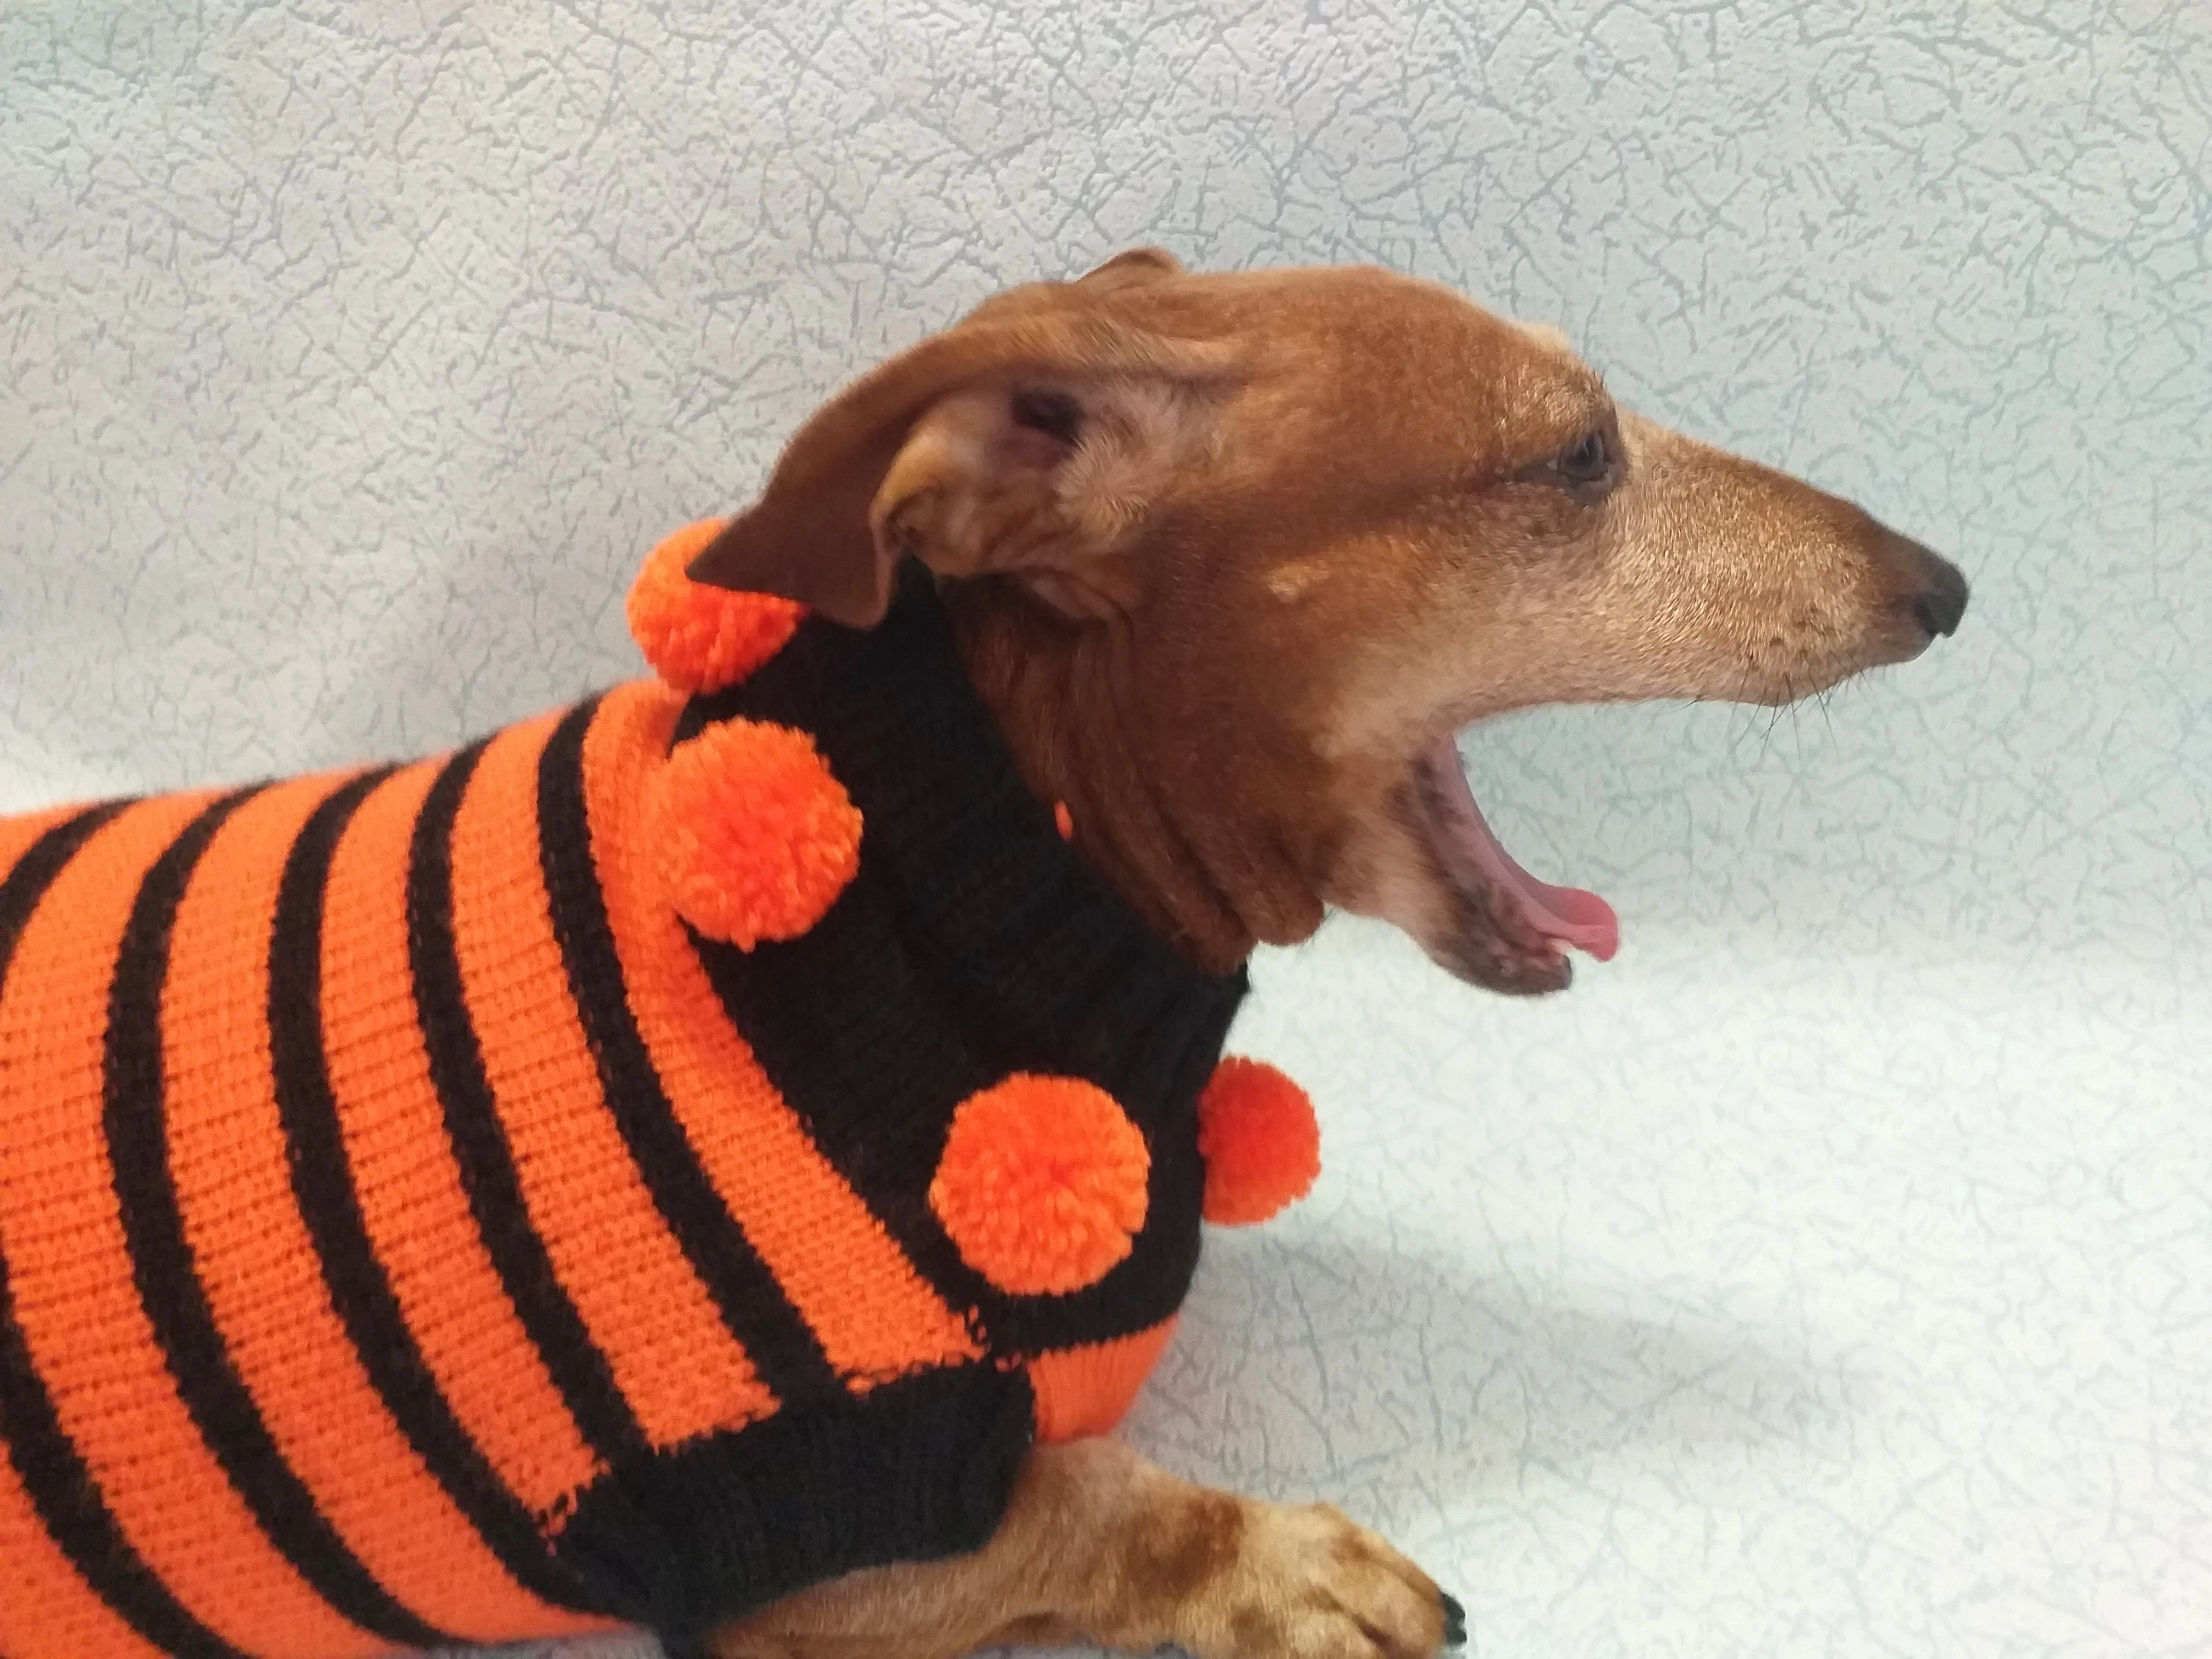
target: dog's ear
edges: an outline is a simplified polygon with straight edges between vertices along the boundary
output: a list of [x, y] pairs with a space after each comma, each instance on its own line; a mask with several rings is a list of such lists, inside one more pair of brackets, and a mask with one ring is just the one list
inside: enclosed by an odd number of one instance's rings
[[1085, 274], [1079, 282], [1096, 289], [1105, 289], [1137, 286], [1184, 274], [1185, 267], [1170, 253], [1158, 247], [1143, 246], [1124, 251]]
[[[1126, 528], [1135, 494], [1124, 461], [1138, 450], [1160, 451], [1188, 437], [1189, 402], [1227, 369], [1227, 354], [1211, 343], [1164, 335], [1135, 325], [1118, 301], [1132, 277], [1155, 282], [1174, 266], [1168, 256], [1140, 251], [1104, 266], [1091, 279], [1016, 291], [864, 376], [807, 420], [784, 450], [761, 496], [690, 563], [692, 579], [714, 586], [781, 594], [846, 626], [872, 626], [887, 610], [896, 561], [911, 554], [945, 575], [1018, 573], [1063, 610], [1095, 608], [1079, 569], [1100, 529]], [[1087, 501], [1074, 473], [1098, 486]]]

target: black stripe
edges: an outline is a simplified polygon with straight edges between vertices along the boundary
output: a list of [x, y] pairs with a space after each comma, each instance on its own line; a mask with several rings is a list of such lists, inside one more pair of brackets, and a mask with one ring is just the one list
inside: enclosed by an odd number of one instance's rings
[[[15, 1313], [4, 1254], [0, 1254], [0, 1438], [45, 1530], [96, 1595], [149, 1644], [179, 1659], [245, 1659], [183, 1607], [131, 1544], [100, 1496], [94, 1477], [62, 1426], [54, 1401], [36, 1367]], [[0, 886], [0, 988], [24, 926], [51, 882], [85, 840], [126, 805], [120, 802], [91, 809], [52, 829], [25, 854]]]
[[94, 1594], [149, 1644], [176, 1659], [245, 1659], [243, 1656], [195, 1619], [174, 1597], [130, 1543], [100, 1495], [93, 1476], [63, 1430], [52, 1400], [37, 1375], [15, 1314], [5, 1261], [0, 1258], [0, 1436], [43, 1527]]
[[355, 1556], [281, 1451], [227, 1348], [187, 1241], [169, 1153], [161, 1007], [176, 916], [192, 872], [222, 823], [256, 791], [226, 795], [206, 809], [150, 867], [134, 902], [111, 985], [105, 1047], [105, 1123], [115, 1188], [140, 1300], [185, 1404], [208, 1448], [271, 1544], [330, 1607], [359, 1628], [400, 1645], [427, 1649], [459, 1641], [411, 1613]]
[[998, 1528], [1034, 1433], [1034, 1395], [1027, 1373], [986, 1360], [908, 1373], [824, 1409], [788, 1408], [738, 1433], [708, 1435], [596, 1480], [581, 1493], [557, 1547], [617, 1617], [651, 1628], [669, 1656], [709, 1655], [711, 1630], [806, 1587], [865, 1568], [979, 1550]]
[[288, 1139], [295, 1196], [315, 1245], [333, 1303], [374, 1385], [425, 1465], [517, 1583], [547, 1602], [572, 1608], [586, 1605], [568, 1572], [555, 1565], [536, 1522], [501, 1480], [446, 1401], [405, 1321], [397, 1294], [369, 1237], [349, 1164], [322, 1042], [321, 955], [325, 886], [332, 856], [343, 830], [378, 778], [370, 776], [347, 786], [319, 807], [294, 845], [281, 884], [271, 955], [270, 1023], [276, 1093]]
[[605, 1098], [653, 1200], [764, 1384], [785, 1403], [842, 1394], [840, 1384], [817, 1338], [715, 1192], [678, 1121], [629, 1006], [604, 898], [594, 868], [582, 773], [582, 744], [599, 704], [582, 703], [562, 720], [541, 757], [538, 777], [541, 853], [552, 919], [574, 999], [599, 1070]]
[[545, 1245], [532, 1228], [512, 1151], [497, 1113], [479, 1043], [468, 1015], [453, 930], [451, 834], [459, 805], [484, 745], [480, 744], [459, 754], [442, 769], [428, 794], [412, 837], [408, 885], [409, 948], [419, 1020], [449, 1136], [479, 1231], [507, 1294], [575, 1420], [601, 1458], [611, 1464], [647, 1453], [650, 1443], [580, 1315], [562, 1288]]

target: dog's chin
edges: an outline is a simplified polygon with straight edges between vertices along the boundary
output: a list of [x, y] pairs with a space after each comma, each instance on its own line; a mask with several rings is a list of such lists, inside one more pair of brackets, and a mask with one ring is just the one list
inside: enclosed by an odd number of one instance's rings
[[1426, 878], [1421, 923], [1409, 930], [1437, 963], [1463, 981], [1508, 995], [1538, 995], [1565, 989], [1573, 980], [1571, 951], [1581, 950], [1605, 961], [1618, 945], [1618, 923], [1609, 906], [1594, 893], [1544, 884], [1524, 871], [1501, 846], [1474, 800], [1454, 738], [1446, 737], [1425, 748], [1413, 763], [1404, 799], [1404, 817], [1421, 850]]

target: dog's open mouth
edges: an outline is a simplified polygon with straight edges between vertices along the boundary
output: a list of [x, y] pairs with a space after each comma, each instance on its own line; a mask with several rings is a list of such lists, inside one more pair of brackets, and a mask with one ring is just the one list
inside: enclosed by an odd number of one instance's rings
[[1608, 903], [1592, 892], [1543, 883], [1526, 872], [1503, 847], [1479, 810], [1468, 781], [1455, 738], [1446, 734], [1417, 758], [1413, 770], [1414, 816], [1437, 875], [1449, 891], [1454, 914], [1444, 937], [1425, 941], [1431, 954], [1452, 972], [1497, 990], [1526, 994], [1562, 989], [1572, 978], [1567, 951], [1577, 948], [1603, 962], [1613, 957], [1619, 944], [1619, 921]]

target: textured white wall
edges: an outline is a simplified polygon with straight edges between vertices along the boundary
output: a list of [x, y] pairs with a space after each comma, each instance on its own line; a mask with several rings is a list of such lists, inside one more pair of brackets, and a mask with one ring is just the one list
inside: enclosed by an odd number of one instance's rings
[[665, 528], [742, 501], [787, 428], [837, 381], [997, 287], [1158, 240], [1200, 265], [1377, 258], [1566, 327], [1631, 402], [1842, 492], [1958, 558], [1978, 585], [1965, 633], [1919, 664], [1783, 718], [1710, 708], [1532, 715], [1473, 744], [1480, 789], [1526, 862], [1614, 898], [1628, 945], [1572, 996], [1537, 1008], [1476, 998], [1364, 927], [1265, 964], [1243, 1042], [1289, 1060], [1322, 1100], [1332, 1173], [1303, 1215], [1214, 1251], [1182, 1343], [1136, 1430], [1179, 1467], [1277, 1493], [1328, 1492], [1416, 1547], [1469, 1601], [1484, 1656], [2212, 1653], [2212, 989], [2199, 944], [2212, 908], [2212, 9], [2197, 0], [1487, 6], [1402, 0], [491, 4], [15, 0], [0, 38], [0, 805], [439, 746], [630, 670], [618, 599], [635, 558]]

